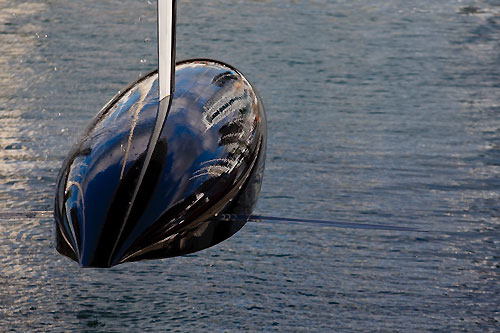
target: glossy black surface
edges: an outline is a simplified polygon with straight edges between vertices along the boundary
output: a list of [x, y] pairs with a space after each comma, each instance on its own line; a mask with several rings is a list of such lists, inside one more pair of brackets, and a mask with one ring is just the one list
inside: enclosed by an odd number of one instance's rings
[[250, 216], [260, 190], [264, 166], [266, 141], [266, 121], [260, 98], [243, 75], [230, 66], [210, 60], [191, 60], [176, 64], [176, 90], [170, 101], [169, 113], [135, 200], [131, 200], [144, 159], [159, 107], [157, 73], [148, 74], [112, 100], [96, 117], [65, 161], [58, 177], [55, 209], [57, 250], [77, 261], [83, 266], [108, 267], [127, 261], [177, 256], [201, 250], [216, 244], [237, 232], [246, 222], [217, 221], [217, 214], [226, 213]]

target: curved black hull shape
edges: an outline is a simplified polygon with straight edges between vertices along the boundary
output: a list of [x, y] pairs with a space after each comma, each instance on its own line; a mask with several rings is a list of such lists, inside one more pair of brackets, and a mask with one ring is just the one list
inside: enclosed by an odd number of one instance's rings
[[229, 222], [217, 221], [217, 214], [250, 215], [256, 203], [262, 180], [266, 146], [266, 121], [261, 101], [256, 92], [242, 74], [230, 66], [211, 60], [190, 60], [176, 64], [176, 89], [170, 101], [170, 109], [142, 182], [138, 181], [159, 108], [157, 72], [150, 73], [118, 95], [99, 113], [65, 161], [58, 177], [55, 210], [57, 251], [79, 262], [81, 266], [109, 267], [123, 262], [183, 255], [210, 247], [230, 237], [243, 226], [245, 222]]

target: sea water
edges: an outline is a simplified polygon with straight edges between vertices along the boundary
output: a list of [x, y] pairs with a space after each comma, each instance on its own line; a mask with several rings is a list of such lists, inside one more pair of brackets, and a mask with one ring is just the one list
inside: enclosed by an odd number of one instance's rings
[[[248, 223], [238, 234], [213, 248], [185, 257], [125, 264], [109, 269], [83, 269], [54, 250], [52, 217], [0, 219], [0, 331], [242, 331], [498, 331], [500, 327], [500, 6], [497, 0], [345, 1], [338, 0], [200, 1], [179, 0], [178, 9], [177, 59], [202, 57], [222, 60], [239, 68], [259, 90], [267, 110], [269, 135], [266, 173], [256, 214], [323, 219], [353, 223], [374, 223], [421, 228], [429, 233], [326, 228], [313, 225]], [[24, 1], [4, 0], [0, 4], [0, 213], [52, 210], [55, 180], [63, 159], [90, 120], [114, 94], [141, 75], [156, 68], [156, 1]]]

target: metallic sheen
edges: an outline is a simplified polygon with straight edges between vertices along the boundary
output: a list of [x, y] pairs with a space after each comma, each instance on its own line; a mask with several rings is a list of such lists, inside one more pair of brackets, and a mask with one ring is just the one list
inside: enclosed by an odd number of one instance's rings
[[[157, 72], [150, 73], [133, 84], [113, 99], [99, 113], [66, 159], [58, 177], [55, 209], [57, 250], [63, 254], [79, 262], [81, 266], [108, 267], [128, 261], [178, 256], [198, 251], [214, 245], [230, 237], [245, 224], [245, 219], [231, 222], [216, 218], [220, 214], [235, 214], [248, 217], [254, 208], [262, 182], [266, 145], [266, 124], [264, 111], [259, 96], [242, 74], [228, 65], [216, 61], [199, 59], [177, 63], [175, 73], [176, 89], [171, 98], [167, 117], [150, 158], [150, 162], [145, 164], [148, 142], [152, 136], [159, 107]], [[142, 181], [138, 181], [144, 164], [146, 166]]]

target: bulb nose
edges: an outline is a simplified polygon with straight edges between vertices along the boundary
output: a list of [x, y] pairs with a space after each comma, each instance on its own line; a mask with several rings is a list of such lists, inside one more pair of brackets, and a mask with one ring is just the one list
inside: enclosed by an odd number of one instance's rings
[[111, 266], [109, 262], [109, 257], [100, 253], [97, 251], [93, 251], [84, 248], [84, 250], [81, 255], [79, 259], [79, 263], [81, 267], [86, 268], [91, 268], [89, 267], [98, 268], [106, 268], [111, 267]]

